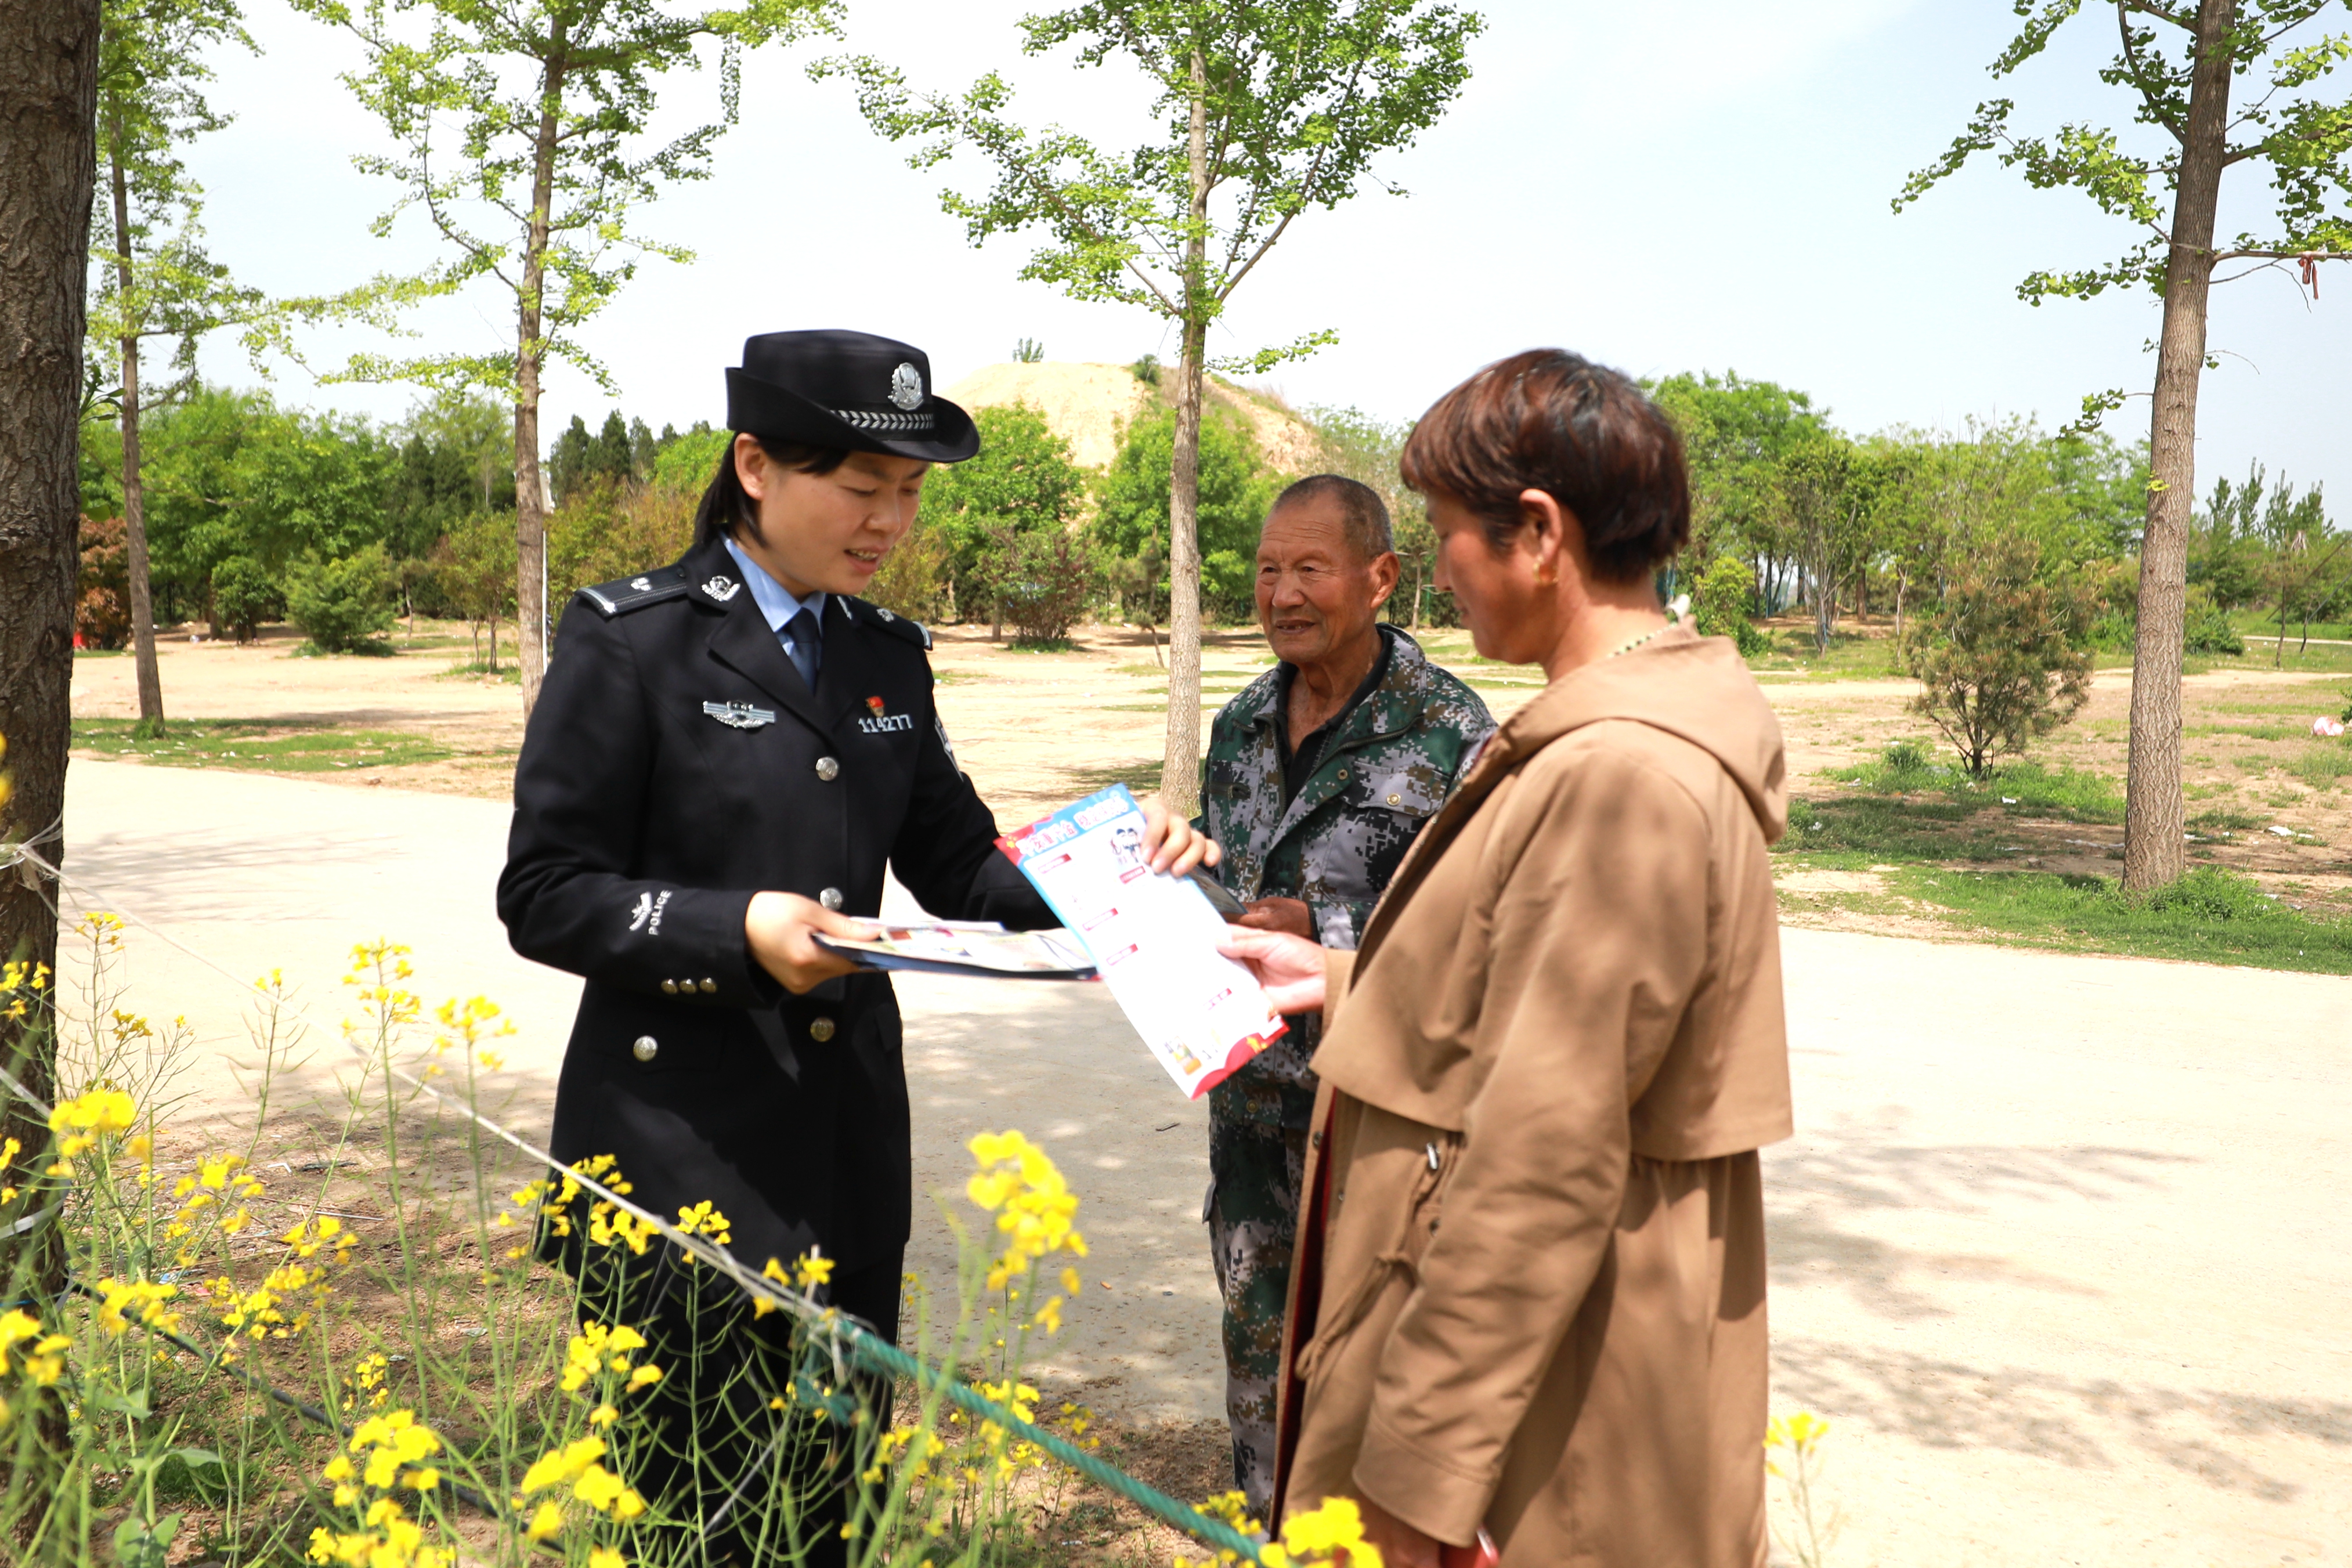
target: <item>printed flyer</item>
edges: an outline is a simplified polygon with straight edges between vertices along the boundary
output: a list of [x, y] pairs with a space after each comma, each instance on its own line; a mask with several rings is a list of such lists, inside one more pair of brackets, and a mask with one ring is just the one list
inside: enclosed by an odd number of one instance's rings
[[1144, 813], [1122, 784], [1088, 796], [998, 840], [1091, 956], [1096, 968], [1153, 1055], [1187, 1096], [1196, 1099], [1249, 1060], [1286, 1028], [1247, 969], [1216, 951], [1225, 923], [1192, 879], [1152, 874], [1142, 852]]
[[1010, 932], [998, 923], [942, 921], [913, 925], [881, 925], [870, 938], [860, 940], [815, 935], [818, 945], [838, 952], [866, 969], [1013, 978], [1088, 981], [1096, 978], [1095, 967], [1083, 946], [1064, 931]]

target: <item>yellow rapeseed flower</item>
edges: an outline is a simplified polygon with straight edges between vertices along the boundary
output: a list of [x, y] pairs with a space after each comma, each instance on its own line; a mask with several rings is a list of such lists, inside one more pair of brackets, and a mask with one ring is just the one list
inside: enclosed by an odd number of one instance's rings
[[120, 1338], [128, 1329], [131, 1313], [143, 1324], [169, 1331], [178, 1329], [178, 1316], [163, 1304], [179, 1295], [178, 1287], [139, 1279], [127, 1282], [109, 1279], [98, 1282], [101, 1299], [94, 1317], [101, 1329], [111, 1337]]
[[591, 1436], [549, 1451], [529, 1468], [520, 1484], [520, 1496], [526, 1498], [541, 1490], [575, 1479], [589, 1466], [603, 1457], [607, 1449], [603, 1439]]
[[1333, 1496], [1313, 1510], [1294, 1514], [1284, 1521], [1280, 1542], [1289, 1563], [1345, 1561], [1349, 1568], [1382, 1568], [1381, 1553], [1364, 1540], [1361, 1513], [1354, 1500]]

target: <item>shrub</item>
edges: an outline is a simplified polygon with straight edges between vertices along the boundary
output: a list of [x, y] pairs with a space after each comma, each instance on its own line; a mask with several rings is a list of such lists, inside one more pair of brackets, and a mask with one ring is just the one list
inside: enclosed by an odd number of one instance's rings
[[394, 617], [390, 599], [393, 584], [391, 563], [382, 543], [373, 543], [333, 561], [309, 560], [296, 563], [287, 573], [287, 599], [291, 617], [320, 652], [389, 651], [388, 646], [373, 642], [376, 634], [390, 630]]
[[889, 551], [862, 596], [895, 613], [920, 622], [938, 622], [947, 618], [953, 604], [950, 552], [941, 531], [921, 521]]
[[1000, 589], [1007, 617], [1014, 627], [1017, 642], [1029, 645], [1062, 643], [1103, 589], [1103, 573], [1097, 552], [1088, 541], [1068, 531], [1055, 530], [1019, 536]]
[[122, 518], [92, 519], [85, 514], [79, 523], [79, 566], [74, 629], [82, 647], [108, 649], [121, 648], [129, 639], [131, 628], [128, 589], [127, 526]]
[[[944, 599], [944, 613], [953, 618], [1001, 620], [1008, 608], [997, 592], [1013, 568], [1019, 540], [1030, 534], [1058, 534], [1074, 520], [1085, 497], [1086, 478], [1073, 463], [1067, 443], [1055, 434], [1041, 412], [1024, 404], [981, 409], [974, 417], [983, 444], [973, 459], [933, 471], [925, 485], [915, 530], [937, 539], [944, 554], [939, 580], [918, 586]], [[911, 578], [916, 562], [902, 570]]]
[[258, 562], [247, 555], [229, 557], [214, 567], [212, 574], [212, 620], [216, 634], [231, 635], [240, 645], [255, 640], [263, 623], [281, 619], [287, 612], [286, 601], [275, 577]]
[[1131, 373], [1139, 382], [1156, 387], [1160, 384], [1160, 365], [1155, 354], [1147, 353], [1135, 362], [1130, 367]]
[[2246, 651], [2244, 642], [2229, 619], [2228, 613], [2216, 601], [2211, 590], [2201, 584], [2189, 587], [2184, 610], [2184, 640], [2188, 652], [2219, 656], [2241, 656]]
[[1700, 636], [1732, 637], [1743, 658], [1769, 651], [1770, 639], [1752, 625], [1754, 577], [1745, 562], [1727, 554], [1718, 554], [1697, 574], [1692, 587], [1695, 628]]
[[[444, 605], [467, 622], [476, 649], [473, 664], [481, 665], [480, 635], [485, 627], [488, 634], [488, 673], [499, 672], [498, 623], [502, 617], [511, 621], [515, 616], [517, 544], [511, 521], [503, 514], [476, 513], [457, 520], [436, 546], [430, 566], [430, 583]], [[551, 531], [550, 547], [552, 555], [556, 536]]]
[[[1200, 437], [1196, 531], [1202, 560], [1201, 590], [1204, 614], [1229, 624], [1253, 620], [1255, 552], [1261, 526], [1279, 488], [1247, 429], [1213, 411], [1202, 417]], [[1098, 483], [1095, 538], [1115, 560], [1133, 560], [1154, 554], [1164, 563], [1171, 552], [1171, 481], [1175, 419], [1172, 409], [1140, 416]]]
[[2011, 535], [1968, 559], [1952, 578], [1942, 602], [1906, 633], [1903, 652], [1907, 667], [1925, 688], [1909, 706], [1934, 722], [1955, 745], [1970, 777], [1982, 779], [1997, 754], [2021, 752], [2031, 738], [2047, 733], [2073, 717], [2087, 700], [2091, 658], [2082, 646], [2089, 633], [2092, 605], [2074, 584], [2040, 580], [2040, 546], [2030, 539]]

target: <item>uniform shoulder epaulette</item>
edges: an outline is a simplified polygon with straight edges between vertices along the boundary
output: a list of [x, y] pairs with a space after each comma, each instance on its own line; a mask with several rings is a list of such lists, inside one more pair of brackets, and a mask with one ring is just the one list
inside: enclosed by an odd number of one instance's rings
[[854, 617], [862, 623], [893, 634], [927, 651], [933, 647], [933, 640], [928, 629], [919, 623], [878, 605], [849, 595], [841, 595], [845, 604], [851, 606]]
[[682, 595], [688, 589], [687, 572], [683, 563], [653, 570], [627, 578], [581, 589], [579, 595], [608, 618]]

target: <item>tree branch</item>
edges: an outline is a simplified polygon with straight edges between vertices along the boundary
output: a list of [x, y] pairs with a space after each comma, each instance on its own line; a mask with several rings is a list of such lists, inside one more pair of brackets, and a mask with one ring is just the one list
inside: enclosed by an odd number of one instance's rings
[[2186, 127], [2161, 109], [2158, 94], [2151, 89], [2145, 76], [2128, 19], [2130, 11], [2136, 8], [2130, 0], [2117, 0], [2117, 16], [2125, 65], [2145, 103], [2159, 123], [2174, 136], [2176, 141], [2185, 146], [2187, 142]]

